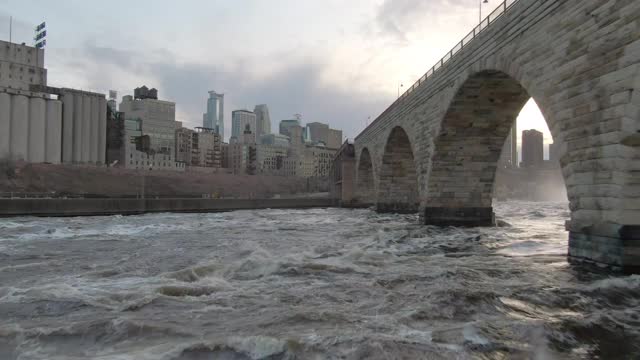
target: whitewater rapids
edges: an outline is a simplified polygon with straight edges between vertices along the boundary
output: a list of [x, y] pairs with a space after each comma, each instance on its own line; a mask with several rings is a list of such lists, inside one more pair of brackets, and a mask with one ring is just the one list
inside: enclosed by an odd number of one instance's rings
[[206, 359], [530, 359], [634, 358], [640, 354], [640, 277], [591, 272], [567, 264], [567, 235], [563, 225], [569, 214], [566, 203], [533, 203], [509, 202], [496, 204], [497, 217], [507, 223], [503, 227], [467, 229], [419, 226], [414, 215], [377, 214], [371, 210], [328, 209], [239, 211], [213, 214], [154, 214], [124, 217], [32, 218], [0, 219], [0, 359], [100, 359], [104, 360], [173, 359], [187, 360]]

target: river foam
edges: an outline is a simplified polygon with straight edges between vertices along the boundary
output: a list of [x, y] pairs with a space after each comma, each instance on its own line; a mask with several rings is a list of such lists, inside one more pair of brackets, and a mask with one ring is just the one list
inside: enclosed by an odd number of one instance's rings
[[567, 264], [566, 203], [508, 203], [495, 206], [502, 227], [466, 229], [419, 226], [415, 215], [378, 214], [370, 210], [329, 209], [240, 211], [212, 214], [161, 214], [75, 218], [26, 218], [0, 219], [0, 359], [227, 359], [308, 359], [525, 358], [548, 359], [620, 358], [640, 352], [640, 277], [590, 272]]

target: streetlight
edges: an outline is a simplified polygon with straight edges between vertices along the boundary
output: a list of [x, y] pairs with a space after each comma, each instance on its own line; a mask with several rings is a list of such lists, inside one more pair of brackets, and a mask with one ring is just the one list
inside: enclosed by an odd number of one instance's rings
[[[403, 84], [401, 83], [399, 83], [398, 88], [398, 93], [397, 97], [399, 98], [400, 94], [400, 88], [404, 87], [403, 86]], [[488, 0], [484, 0], [486, 1]]]
[[483, 3], [486, 4], [488, 3], [488, 0], [479, 0], [479, 23], [481, 26], [482, 22], [482, 5]]

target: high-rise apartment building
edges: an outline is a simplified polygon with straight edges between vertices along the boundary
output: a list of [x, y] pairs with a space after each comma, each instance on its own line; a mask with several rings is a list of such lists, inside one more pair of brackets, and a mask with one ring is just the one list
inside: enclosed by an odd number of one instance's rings
[[255, 105], [254, 111], [256, 118], [256, 130], [255, 135], [258, 140], [263, 135], [271, 133], [271, 122], [268, 108], [266, 104]]
[[255, 175], [257, 171], [257, 144], [234, 143], [228, 145], [228, 163], [229, 167], [234, 174], [240, 174]]
[[195, 166], [213, 168], [220, 168], [222, 165], [222, 161], [221, 136], [213, 131], [212, 129], [204, 128], [197, 128], [193, 135], [192, 144], [192, 159], [191, 164]]
[[213, 129], [214, 132], [218, 134], [224, 139], [224, 94], [213, 91], [209, 91], [209, 97], [207, 101], [207, 112], [203, 114], [203, 128]]
[[196, 131], [190, 129], [181, 127], [175, 130], [175, 140], [176, 144], [175, 146], [176, 158], [175, 156], [176, 161], [183, 164], [187, 166], [192, 166], [193, 140]]
[[543, 135], [541, 132], [531, 129], [533, 130], [526, 130], [522, 132], [522, 163], [523, 167], [534, 167], [541, 166], [544, 160], [543, 149]]
[[232, 136], [240, 139], [244, 133], [244, 132], [248, 124], [250, 129], [253, 134], [257, 133], [256, 132], [256, 114], [250, 111], [246, 110], [236, 110], [232, 112]]

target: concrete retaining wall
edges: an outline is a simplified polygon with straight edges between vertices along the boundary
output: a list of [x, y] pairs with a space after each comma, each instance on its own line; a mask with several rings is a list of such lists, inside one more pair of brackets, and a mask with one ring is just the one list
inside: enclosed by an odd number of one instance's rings
[[118, 214], [129, 215], [156, 212], [216, 212], [249, 209], [284, 208], [309, 208], [330, 207], [334, 205], [334, 200], [326, 198], [284, 199], [181, 199], [176, 199], [0, 199], [0, 217], [19, 216], [79, 216], [112, 215]]

